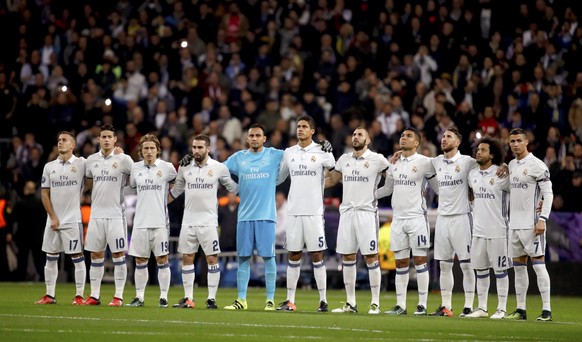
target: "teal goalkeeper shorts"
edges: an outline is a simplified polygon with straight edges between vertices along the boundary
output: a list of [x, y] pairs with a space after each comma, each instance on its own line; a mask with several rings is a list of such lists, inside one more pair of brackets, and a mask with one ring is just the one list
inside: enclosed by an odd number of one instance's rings
[[259, 220], [257, 221], [244, 221], [238, 222], [236, 235], [237, 251], [237, 255], [240, 257], [251, 257], [255, 248], [256, 248], [258, 255], [262, 257], [273, 257], [275, 254], [275, 235], [276, 225], [274, 221]]

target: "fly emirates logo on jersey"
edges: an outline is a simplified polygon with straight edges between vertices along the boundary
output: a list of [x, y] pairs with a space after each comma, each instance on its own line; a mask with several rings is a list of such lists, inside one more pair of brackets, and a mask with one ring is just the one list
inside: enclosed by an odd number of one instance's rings
[[62, 187], [77, 186], [78, 184], [78, 180], [74, 179], [69, 179], [69, 177], [67, 176], [61, 175], [58, 180], [51, 180], [51, 187]]
[[313, 177], [317, 176], [317, 172], [314, 170], [309, 170], [308, 166], [304, 164], [300, 164], [296, 167], [299, 169], [295, 170], [292, 170], [291, 172], [291, 176], [304, 176]]
[[360, 175], [360, 171], [356, 170], [352, 170], [351, 174], [348, 174], [344, 175], [343, 180], [345, 182], [360, 182], [365, 183], [369, 182], [369, 177], [367, 176]]
[[[116, 182], [118, 181], [118, 177], [115, 175], [110, 175], [108, 170], [101, 170], [101, 175], [94, 176], [94, 182]], [[117, 167], [115, 163], [113, 166], [115, 168]]]
[[[199, 189], [212, 190], [214, 187], [213, 174], [213, 170], [209, 170], [207, 174], [207, 178], [203, 176], [198, 176], [193, 178], [193, 182], [188, 182], [186, 187], [190, 190], [201, 190]], [[192, 172], [191, 171], [188, 175], [188, 176], [192, 176]]]
[[146, 178], [144, 181], [145, 184], [139, 185], [138, 186], [138, 190], [141, 191], [159, 191], [163, 189], [161, 184], [155, 184], [154, 180]]
[[266, 179], [270, 177], [268, 172], [261, 172], [260, 168], [252, 167], [250, 169], [250, 173], [248, 173], [242, 174], [242, 178], [246, 180]]
[[528, 189], [528, 184], [525, 182], [521, 182], [521, 180], [517, 177], [512, 177], [511, 186], [512, 189]]
[[489, 193], [486, 188], [482, 187], [479, 187], [479, 192], [475, 192], [474, 195], [476, 199], [486, 199], [493, 200], [496, 198], [494, 193]]

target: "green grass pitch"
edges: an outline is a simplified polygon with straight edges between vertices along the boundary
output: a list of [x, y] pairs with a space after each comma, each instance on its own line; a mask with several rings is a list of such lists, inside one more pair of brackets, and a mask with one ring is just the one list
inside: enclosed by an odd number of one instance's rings
[[[157, 308], [158, 288], [150, 285], [146, 290], [145, 308], [110, 308], [106, 306], [113, 293], [113, 285], [105, 284], [102, 289], [103, 305], [98, 307], [75, 307], [70, 304], [75, 290], [73, 284], [57, 284], [57, 305], [33, 305], [44, 293], [44, 283], [0, 283], [0, 341], [103, 341], [107, 340], [140, 341], [182, 340], [189, 339], [200, 341], [263, 341], [284, 340], [369, 341], [394, 340], [409, 341], [416, 340], [431, 341], [436, 340], [555, 341], [578, 341], [582, 339], [582, 298], [572, 297], [553, 297], [552, 305], [554, 322], [538, 322], [534, 319], [541, 313], [540, 295], [528, 295], [528, 320], [519, 322], [435, 317], [415, 317], [410, 314], [404, 317], [393, 317], [385, 315], [368, 315], [370, 291], [357, 291], [359, 314], [316, 313], [319, 298], [317, 290], [299, 290], [297, 296], [297, 312], [264, 312], [264, 288], [250, 288], [248, 298], [249, 310], [232, 312], [220, 309], [236, 298], [236, 289], [220, 288], [218, 294], [219, 310], [207, 310], [204, 305], [206, 288], [195, 288], [196, 309]], [[345, 299], [344, 291], [332, 290], [327, 293], [330, 309], [340, 306]], [[386, 310], [395, 304], [394, 292], [381, 292], [381, 309]], [[172, 287], [170, 291], [170, 305], [175, 303], [183, 294], [182, 287]], [[408, 293], [408, 309], [411, 314], [416, 306], [417, 295], [415, 289]], [[432, 292], [429, 296], [429, 311], [434, 309], [440, 304], [440, 295]], [[454, 294], [453, 304], [457, 310], [462, 308], [464, 300], [462, 294]], [[129, 283], [125, 290], [126, 303], [132, 298], [135, 290]], [[277, 288], [276, 303], [285, 300], [285, 289]], [[489, 299], [490, 315], [496, 306], [496, 296], [490, 293]], [[508, 311], [513, 311], [515, 304], [515, 296], [509, 296]]]

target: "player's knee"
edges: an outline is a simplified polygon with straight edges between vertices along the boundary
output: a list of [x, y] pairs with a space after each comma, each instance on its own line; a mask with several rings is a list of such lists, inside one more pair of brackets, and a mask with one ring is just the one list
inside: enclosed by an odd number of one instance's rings
[[319, 262], [323, 260], [323, 252], [321, 251], [317, 251], [319, 252], [315, 252], [311, 253], [311, 261], [314, 262]]
[[183, 265], [192, 265], [194, 261], [195, 255], [196, 254], [183, 254]]
[[378, 261], [378, 254], [373, 254], [371, 255], [366, 255], [365, 257], [367, 264], [370, 264]]
[[168, 255], [164, 255], [162, 256], [157, 256], [156, 259], [157, 264], [164, 264], [168, 262]]
[[410, 259], [406, 258], [407, 259], [397, 259], [395, 262], [397, 268], [403, 268], [408, 267], [410, 263]]
[[[302, 256], [302, 252], [289, 252], [288, 255], [289, 260], [292, 261], [300, 261]], [[313, 259], [313, 256], [312, 257]]]
[[214, 265], [218, 263], [218, 257], [215, 255], [210, 255], [206, 256], [207, 265]]
[[421, 265], [427, 263], [427, 257], [425, 256], [414, 256], [414, 264], [417, 265]]
[[521, 265], [526, 265], [527, 263], [527, 255], [522, 256], [513, 258], [513, 262], [516, 263], [523, 264]]

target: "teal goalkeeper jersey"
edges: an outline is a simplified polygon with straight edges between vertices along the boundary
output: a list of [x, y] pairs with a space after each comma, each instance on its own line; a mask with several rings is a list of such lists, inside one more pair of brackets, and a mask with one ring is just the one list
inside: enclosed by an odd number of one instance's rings
[[225, 164], [228, 168], [230, 173], [238, 177], [240, 204], [238, 212], [238, 221], [250, 221], [263, 220], [276, 221], [276, 214], [275, 195], [277, 179], [280, 165], [284, 151], [269, 147], [264, 147], [262, 151], [257, 153], [250, 152], [249, 150], [238, 151], [226, 160]]

